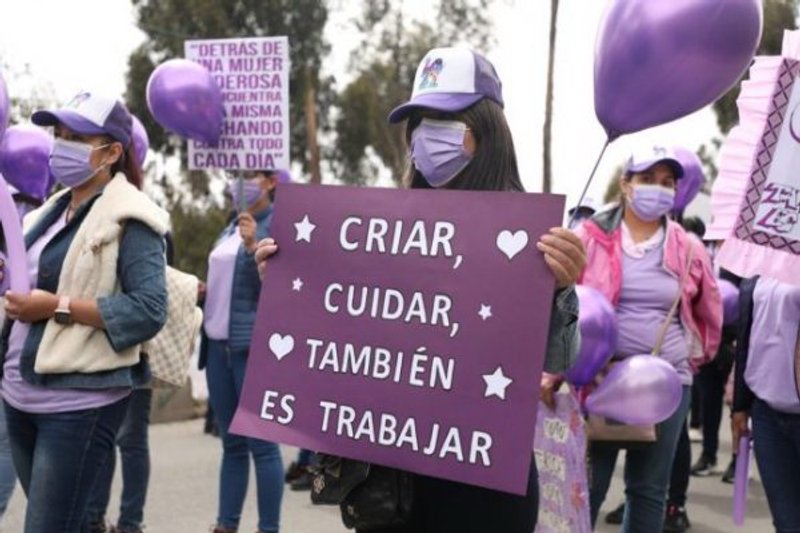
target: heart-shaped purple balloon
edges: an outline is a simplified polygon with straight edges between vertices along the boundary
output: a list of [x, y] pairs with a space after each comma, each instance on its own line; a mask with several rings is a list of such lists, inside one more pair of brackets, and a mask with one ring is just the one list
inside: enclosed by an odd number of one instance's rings
[[618, 332], [615, 311], [606, 297], [598, 291], [588, 286], [578, 285], [576, 289], [579, 301], [579, 327], [581, 335], [581, 349], [575, 362], [565, 374], [567, 381], [575, 385], [581, 386], [590, 383], [601, 369], [605, 366], [616, 350]]
[[149, 78], [146, 91], [148, 107], [156, 121], [164, 127], [183, 137], [200, 141], [215, 146], [220, 138], [224, 115], [221, 90], [208, 70], [200, 64], [184, 59], [172, 59], [163, 63], [156, 68]]
[[10, 184], [19, 191], [40, 200], [44, 200], [48, 196], [51, 186], [51, 179], [49, 165], [49, 157], [53, 141], [51, 135], [42, 128], [27, 124], [10, 126], [0, 140], [0, 172]]
[[680, 404], [682, 393], [682, 386], [677, 373], [670, 363], [657, 356], [649, 355], [638, 355], [625, 358], [614, 365], [595, 391], [587, 397], [586, 408], [591, 414], [607, 417], [628, 424], [652, 424], [659, 423], [672, 416]]
[[604, 13], [596, 39], [594, 73], [595, 111], [610, 140], [685, 116], [713, 102], [734, 85], [749, 66], [760, 39], [762, 27], [762, 0], [610, 0]]

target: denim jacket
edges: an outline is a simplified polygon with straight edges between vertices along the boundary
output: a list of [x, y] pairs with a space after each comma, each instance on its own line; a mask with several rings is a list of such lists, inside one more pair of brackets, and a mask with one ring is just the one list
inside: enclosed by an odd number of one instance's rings
[[544, 371], [553, 374], [560, 374], [567, 370], [575, 362], [580, 346], [580, 333], [578, 327], [578, 313], [579, 308], [578, 299], [574, 287], [570, 287], [557, 292], [553, 302], [548, 339], [547, 351], [545, 356]]
[[[238, 251], [234, 271], [229, 324], [228, 349], [233, 352], [248, 352], [250, 346], [261, 288], [261, 282], [253, 254], [248, 252], [242, 244]], [[257, 241], [266, 238], [270, 235], [270, 228], [273, 212], [273, 207], [272, 205], [254, 216], [257, 225], [256, 232]], [[221, 234], [218, 241], [238, 230], [238, 222], [234, 219]]]
[[[121, 350], [141, 343], [157, 334], [166, 320], [167, 297], [165, 275], [165, 240], [146, 225], [130, 219], [125, 225], [121, 238], [117, 263], [117, 275], [121, 288], [120, 293], [97, 299], [99, 311], [105, 325], [105, 332], [112, 347], [116, 350]], [[101, 389], [115, 387], [133, 387], [145, 384], [150, 380], [150, 371], [144, 359], [132, 367], [93, 373], [38, 374], [33, 371], [38, 349], [47, 321], [32, 323], [21, 355], [20, 370], [22, 376], [28, 383], [50, 388], [72, 388]], [[42, 251], [36, 288], [57, 294], [62, 264], [75, 234], [99, 195], [81, 207], [63, 229], [59, 231]], [[27, 249], [64, 213], [72, 195], [66, 194], [24, 235]], [[6, 320], [0, 345], [0, 360], [5, 361], [12, 321]]]

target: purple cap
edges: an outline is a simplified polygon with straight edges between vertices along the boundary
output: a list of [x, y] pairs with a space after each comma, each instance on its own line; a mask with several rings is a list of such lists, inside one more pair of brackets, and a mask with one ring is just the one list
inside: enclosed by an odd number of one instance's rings
[[626, 173], [639, 173], [647, 170], [659, 163], [663, 163], [671, 167], [676, 179], [681, 178], [684, 174], [684, 169], [677, 156], [672, 149], [662, 146], [651, 146], [651, 147], [640, 149], [636, 151], [631, 155], [626, 163], [625, 170]]
[[31, 118], [32, 122], [40, 126], [54, 126], [60, 123], [77, 133], [83, 135], [108, 135], [118, 141], [127, 149], [131, 142], [132, 130], [132, 119], [131, 115], [125, 106], [117, 100], [108, 98], [88, 92], [82, 92], [77, 95], [63, 108], [55, 110], [44, 110], [35, 112]]
[[412, 96], [409, 101], [394, 109], [389, 116], [389, 122], [396, 123], [406, 118], [413, 111], [418, 108], [430, 109], [447, 112], [456, 112], [464, 110], [484, 98], [490, 98], [503, 108], [501, 83], [493, 66], [484, 56], [464, 47], [435, 48], [428, 52], [419, 64], [414, 81]]

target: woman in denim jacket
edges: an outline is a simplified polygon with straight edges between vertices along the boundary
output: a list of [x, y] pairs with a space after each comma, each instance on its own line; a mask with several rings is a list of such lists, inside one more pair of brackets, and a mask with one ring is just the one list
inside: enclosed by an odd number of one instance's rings
[[258, 240], [268, 237], [273, 208], [272, 201], [277, 181], [276, 173], [269, 171], [246, 173], [241, 191], [237, 181], [230, 182], [229, 192], [240, 214], [223, 231], [210, 255], [204, 314], [204, 333], [207, 339], [206, 371], [210, 403], [217, 418], [223, 449], [219, 486], [219, 501], [216, 533], [235, 533], [238, 528], [248, 483], [250, 454], [255, 464], [257, 497], [259, 516], [258, 532], [278, 532], [283, 486], [283, 467], [279, 447], [273, 443], [231, 434], [229, 430], [241, 393], [261, 286], [253, 256]]
[[166, 319], [164, 238], [169, 216], [139, 191], [141, 176], [131, 155], [131, 116], [121, 102], [82, 92], [64, 109], [36, 112], [31, 119], [38, 125], [55, 127], [55, 139], [50, 158], [51, 171], [64, 189], [26, 218], [25, 232], [28, 272], [33, 290], [29, 294], [7, 293], [5, 307], [7, 317], [0, 354], [3, 358], [2, 387], [14, 462], [28, 501], [25, 523], [25, 533], [74, 532], [85, 528], [87, 500], [97, 473], [111, 451], [132, 389], [149, 381], [149, 369], [140, 356], [141, 344], [158, 334]]

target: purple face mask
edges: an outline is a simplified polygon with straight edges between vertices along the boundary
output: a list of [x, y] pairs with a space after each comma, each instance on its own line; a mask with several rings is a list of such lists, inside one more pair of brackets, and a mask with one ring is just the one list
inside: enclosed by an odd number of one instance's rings
[[233, 204], [238, 210], [243, 203], [245, 208], [249, 208], [261, 199], [263, 190], [259, 181], [251, 180], [244, 180], [243, 185], [243, 196], [240, 195], [239, 180], [235, 180], [228, 183], [228, 191], [232, 198]]
[[674, 207], [675, 194], [675, 190], [658, 185], [633, 185], [629, 204], [634, 213], [642, 220], [648, 222], [652, 222], [657, 220], [666, 215]]
[[459, 174], [472, 160], [472, 156], [464, 148], [464, 138], [467, 127], [463, 122], [423, 119], [411, 134], [411, 154], [415, 168], [419, 171], [431, 186], [436, 188], [444, 186]]
[[57, 181], [67, 188], [75, 188], [87, 182], [99, 172], [106, 164], [102, 165], [95, 169], [91, 165], [91, 154], [95, 150], [109, 146], [108, 144], [97, 147], [81, 142], [77, 142], [56, 138], [51, 149], [49, 164], [51, 172]]

